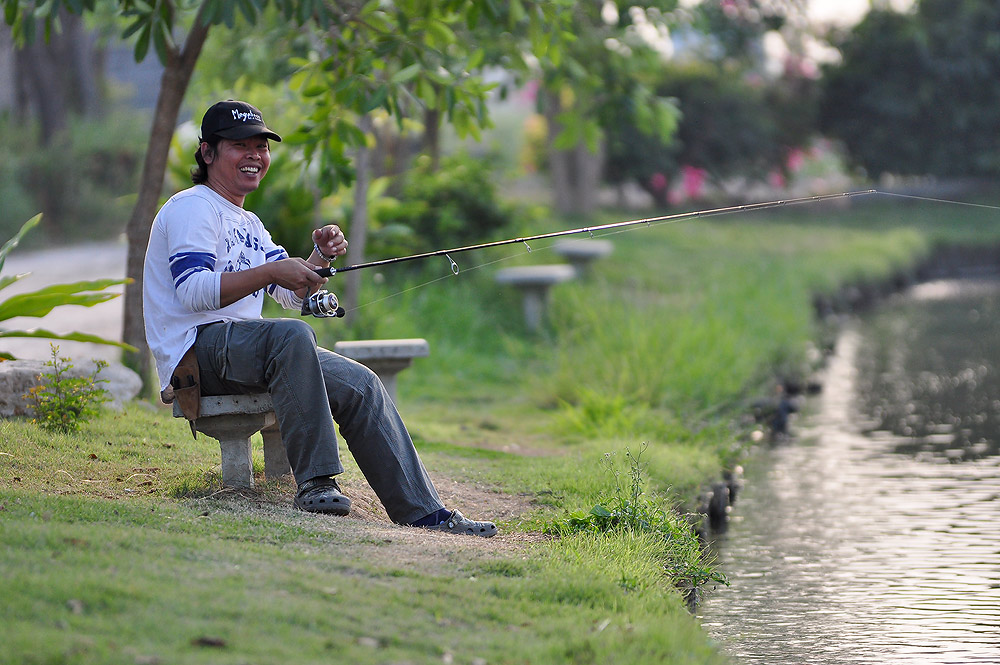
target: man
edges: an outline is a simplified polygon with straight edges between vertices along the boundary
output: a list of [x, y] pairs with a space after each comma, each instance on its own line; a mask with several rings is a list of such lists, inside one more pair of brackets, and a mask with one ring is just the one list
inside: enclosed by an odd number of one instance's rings
[[173, 196], [158, 212], [152, 227], [144, 265], [144, 312], [146, 337], [155, 359], [162, 390], [170, 386], [187, 399], [200, 395], [269, 392], [298, 488], [293, 505], [305, 511], [346, 515], [352, 505], [333, 477], [343, 472], [333, 423], [336, 419], [358, 465], [395, 523], [443, 531], [489, 537], [497, 532], [493, 523], [474, 521], [444, 507], [393, 404], [377, 376], [365, 366], [316, 346], [314, 330], [301, 319], [261, 319], [264, 291], [284, 307], [299, 310], [303, 299], [327, 281], [314, 271], [346, 252], [347, 240], [335, 224], [313, 230], [314, 250], [307, 259], [292, 258], [274, 242], [258, 217], [243, 208], [246, 195], [257, 189], [270, 164], [269, 141], [282, 139], [266, 126], [259, 110], [245, 102], [229, 100], [212, 105], [203, 117], [192, 187]]

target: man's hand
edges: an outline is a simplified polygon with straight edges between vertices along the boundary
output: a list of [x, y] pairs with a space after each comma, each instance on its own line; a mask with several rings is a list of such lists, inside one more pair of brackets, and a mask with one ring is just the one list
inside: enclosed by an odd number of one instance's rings
[[327, 282], [327, 278], [321, 277], [315, 272], [317, 266], [303, 259], [295, 257], [272, 262], [268, 264], [272, 269], [272, 282], [290, 290], [295, 291], [300, 297], [318, 290], [320, 286]]
[[333, 257], [340, 256], [346, 253], [348, 244], [346, 239], [340, 228], [336, 225], [331, 224], [314, 230], [311, 235], [316, 247], [323, 256], [321, 256], [315, 251], [309, 257], [309, 262], [317, 265], [326, 266], [329, 262], [322, 257]]
[[301, 258], [289, 258], [271, 262], [243, 271], [222, 273], [220, 280], [220, 305], [224, 307], [248, 295], [273, 283], [295, 292], [298, 297], [303, 298], [319, 289], [328, 280], [315, 272], [317, 266]]

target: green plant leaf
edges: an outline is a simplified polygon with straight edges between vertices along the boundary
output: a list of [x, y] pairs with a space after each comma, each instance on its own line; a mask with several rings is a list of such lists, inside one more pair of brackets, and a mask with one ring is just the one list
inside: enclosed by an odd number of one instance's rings
[[39, 213], [24, 223], [16, 235], [5, 243], [0, 250], [0, 270], [2, 270], [4, 263], [9, 252], [16, 248], [23, 236], [35, 226], [39, 223], [42, 217], [42, 213]]
[[401, 84], [411, 80], [417, 75], [422, 67], [420, 63], [414, 63], [396, 72], [390, 79], [390, 83], [395, 84]]
[[25, 277], [31, 273], [22, 273], [17, 275], [7, 276], [0, 278], [0, 290], [21, 279]]
[[79, 305], [89, 307], [120, 296], [116, 293], [95, 293], [91, 294], [55, 293], [41, 294], [34, 292], [13, 296], [0, 304], [0, 321], [16, 317], [43, 317], [56, 307], [66, 305]]
[[105, 278], [105, 279], [81, 281], [72, 283], [56, 284], [45, 287], [38, 290], [32, 293], [38, 295], [63, 294], [78, 293], [88, 291], [99, 291], [111, 286], [125, 284], [131, 281], [127, 279]]
[[[56, 333], [45, 329], [37, 328], [21, 331], [0, 331], [0, 338], [38, 338], [93, 343], [105, 345], [116, 346], [131, 351], [136, 351], [135, 347], [125, 343], [107, 339], [96, 335], [78, 332], [62, 333]], [[12, 356], [0, 354], [11, 360]]]

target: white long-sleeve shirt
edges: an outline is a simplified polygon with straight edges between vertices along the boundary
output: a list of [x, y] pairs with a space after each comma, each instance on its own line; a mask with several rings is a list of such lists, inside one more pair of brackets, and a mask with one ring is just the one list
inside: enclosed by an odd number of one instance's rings
[[[155, 360], [162, 391], [168, 384], [173, 372], [183, 355], [194, 342], [198, 326], [212, 322], [261, 318], [264, 292], [258, 291], [224, 307], [220, 307], [221, 273], [244, 270], [289, 257], [284, 248], [274, 243], [269, 233], [255, 214], [233, 204], [205, 185], [197, 185], [172, 196], [154, 218], [145, 258], [143, 277], [143, 306], [146, 338]], [[302, 300], [288, 289], [272, 284], [265, 289], [283, 308], [300, 309]]]

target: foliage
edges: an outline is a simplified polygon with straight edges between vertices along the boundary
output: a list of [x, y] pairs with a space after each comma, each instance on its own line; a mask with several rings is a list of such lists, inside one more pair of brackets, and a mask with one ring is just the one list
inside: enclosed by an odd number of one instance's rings
[[108, 362], [101, 360], [96, 361], [94, 370], [90, 376], [71, 376], [67, 374], [73, 367], [69, 358], [59, 357], [59, 346], [51, 344], [51, 359], [44, 364], [52, 368], [52, 372], [45, 372], [38, 377], [42, 382], [29, 390], [24, 396], [32, 403], [35, 415], [32, 421], [47, 429], [65, 433], [77, 431], [80, 425], [99, 413], [99, 404], [110, 400], [106, 390], [95, 385], [102, 380], [97, 378], [101, 370], [108, 366]]
[[[668, 21], [667, 12], [676, 7], [676, 2], [668, 0], [633, 7], [631, 3], [608, 4], [614, 11], [609, 13], [601, 3], [577, 3], [572, 14], [573, 28], [576, 39], [567, 46], [565, 56], [542, 64], [543, 86], [559, 98], [558, 120], [561, 130], [555, 140], [555, 148], [568, 149], [584, 142], [594, 151], [602, 132], [625, 119], [647, 136], [667, 142], [675, 130], [678, 118], [674, 101], [654, 91], [649, 79], [665, 64], [662, 49]], [[655, 38], [647, 36], [651, 30]]]
[[764, 174], [779, 162], [783, 153], [778, 134], [778, 121], [773, 106], [767, 104], [762, 88], [749, 85], [738, 74], [711, 63], [688, 62], [663, 67], [656, 85], [657, 94], [676, 99], [682, 117], [674, 140], [668, 143], [653, 140], [630, 123], [623, 122], [609, 130], [607, 175], [612, 182], [635, 181], [662, 203], [666, 202], [666, 183], [678, 174], [683, 165], [703, 169], [717, 180], [737, 173]]
[[382, 209], [378, 214], [383, 225], [400, 225], [409, 229], [415, 243], [411, 249], [415, 252], [426, 251], [496, 239], [508, 228], [512, 226], [515, 219], [515, 208], [499, 199], [490, 159], [475, 159], [464, 153], [458, 153], [444, 158], [439, 169], [432, 170], [426, 158], [404, 176], [405, 180], [397, 205]]
[[[80, 305], [90, 307], [114, 298], [120, 294], [104, 291], [110, 286], [122, 284], [127, 280], [103, 279], [48, 286], [35, 291], [14, 295], [0, 302], [0, 322], [17, 317], [43, 317], [56, 307], [66, 305]], [[38, 328], [27, 330], [0, 330], [0, 338], [26, 337], [88, 342], [132, 348], [125, 344], [93, 335], [77, 332], [61, 334]], [[0, 248], [0, 273], [7, 256], [18, 245], [25, 234], [40, 222], [40, 214], [27, 221], [17, 234]], [[11, 276], [0, 277], [0, 289], [5, 288], [30, 274], [25, 273]], [[11, 354], [0, 351], [0, 358], [13, 359]]]
[[843, 62], [826, 70], [820, 122], [823, 130], [842, 141], [855, 162], [873, 177], [886, 173], [950, 176], [994, 176], [1000, 172], [1000, 138], [995, 130], [1000, 118], [1000, 42], [995, 38], [1000, 27], [1000, 7], [989, 0], [922, 0], [914, 13], [901, 14], [886, 10], [872, 11], [839, 45], [843, 53]]
[[664, 511], [662, 498], [646, 495], [644, 488], [642, 457], [648, 445], [644, 442], [636, 455], [626, 448], [629, 466], [627, 487], [623, 485], [622, 471], [615, 464], [610, 454], [606, 454], [603, 459], [606, 470], [612, 477], [614, 487], [611, 494], [587, 513], [577, 512], [553, 522], [549, 530], [560, 535], [584, 531], [612, 533], [653, 534], [661, 545], [662, 565], [668, 570], [673, 581], [686, 590], [694, 590], [709, 582], [727, 584], [726, 577], [705, 560], [697, 535], [684, 517], [673, 511]]
[[320, 47], [307, 57], [292, 59], [300, 69], [290, 80], [290, 86], [304, 98], [311, 109], [306, 121], [286, 140], [304, 146], [306, 159], [315, 159], [323, 186], [349, 183], [353, 175], [347, 151], [368, 141], [356, 124], [356, 118], [379, 108], [398, 121], [426, 110], [439, 112], [459, 135], [479, 137], [479, 129], [489, 125], [487, 98], [493, 86], [481, 77], [487, 53], [482, 44], [489, 38], [504, 46], [494, 53], [508, 69], [527, 71], [529, 52], [544, 58], [557, 58], [563, 41], [571, 37], [564, 33], [563, 23], [568, 1], [540, 2], [483, 3], [466, 0], [442, 3], [431, 0], [411, 0], [401, 3], [367, 3], [344, 15], [347, 20], [335, 30], [325, 31]]

